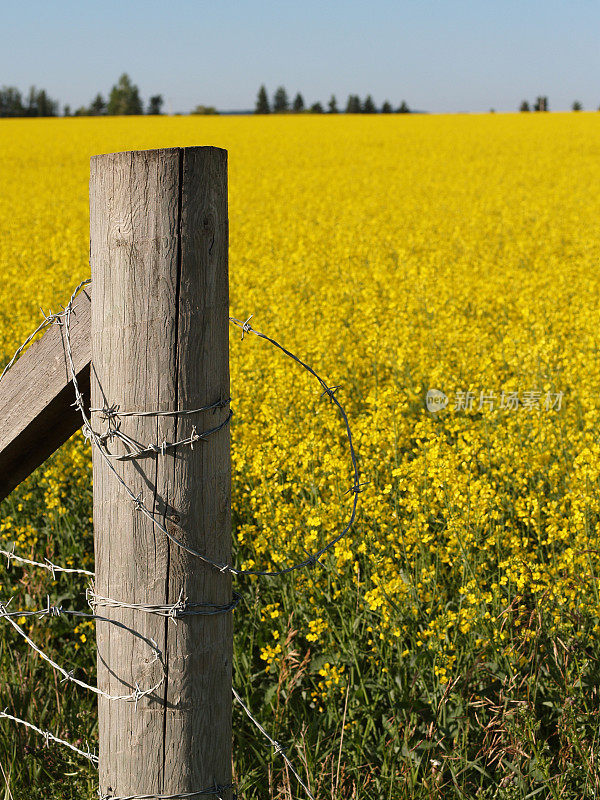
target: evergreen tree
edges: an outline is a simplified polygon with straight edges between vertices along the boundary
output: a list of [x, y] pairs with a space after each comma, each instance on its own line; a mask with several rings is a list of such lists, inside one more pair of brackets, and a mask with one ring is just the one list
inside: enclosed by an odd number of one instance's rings
[[150, 97], [148, 102], [147, 111], [147, 115], [161, 115], [162, 111], [162, 107], [164, 102], [162, 95], [158, 94]]
[[324, 112], [323, 106], [322, 106], [320, 102], [316, 101], [310, 108], [310, 113], [317, 114], [323, 114]]
[[298, 92], [293, 102], [293, 109], [294, 113], [299, 113], [303, 112], [305, 108], [305, 104], [302, 95]]
[[530, 112], [530, 108], [529, 104], [527, 100], [523, 100], [520, 106], [519, 111], [522, 112]]
[[89, 110], [89, 115], [95, 116], [104, 115], [106, 112], [106, 103], [104, 99], [100, 93], [98, 93], [95, 98], [90, 105]]
[[263, 83], [258, 91], [255, 109], [255, 114], [267, 114], [271, 111], [268, 98], [267, 92], [265, 87]]
[[392, 107], [390, 103], [386, 100], [383, 104], [381, 109], [381, 113], [392, 113]]
[[132, 84], [128, 75], [124, 72], [119, 79], [118, 83], [112, 87], [109, 98], [106, 112], [110, 115], [137, 115], [143, 113], [142, 103], [139, 94], [139, 90], [137, 86]]
[[289, 109], [289, 103], [287, 94], [285, 89], [283, 86], [279, 86], [275, 92], [273, 100], [273, 109], [274, 113], [286, 113]]
[[336, 95], [332, 94], [328, 104], [328, 113], [338, 113], [337, 101], [335, 96]]
[[377, 110], [371, 95], [367, 95], [361, 109], [362, 113], [372, 114], [373, 113], [377, 113]]
[[398, 109], [397, 113], [410, 113], [410, 110], [406, 102], [406, 101], [403, 100], [399, 108]]
[[64, 117], [68, 117], [71, 116], [71, 109], [70, 105], [66, 104], [63, 109], [63, 115]]
[[0, 92], [0, 117], [16, 117], [23, 116], [25, 112], [21, 92], [15, 87], [3, 86]]
[[50, 98], [47, 94], [45, 90], [37, 90], [33, 85], [29, 92], [27, 104], [24, 110], [24, 116], [45, 117], [56, 116], [58, 111], [58, 103]]
[[579, 101], [575, 101], [572, 106], [572, 110], [575, 111], [581, 111], [583, 110], [583, 106], [582, 105]]
[[360, 99], [358, 95], [349, 95], [346, 107], [346, 113], [356, 114], [361, 112], [361, 104]]

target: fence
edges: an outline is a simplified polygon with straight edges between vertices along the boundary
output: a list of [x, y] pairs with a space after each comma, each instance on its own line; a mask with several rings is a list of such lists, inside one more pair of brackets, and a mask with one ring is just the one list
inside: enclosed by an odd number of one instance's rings
[[[11, 610], [9, 603], [0, 604], [0, 614], [64, 679], [98, 694], [99, 755], [76, 747], [28, 722], [4, 712], [1, 717], [22, 724], [98, 764], [101, 800], [162, 800], [210, 795], [231, 799], [231, 695], [284, 760], [308, 795], [313, 797], [280, 746], [260, 725], [232, 687], [232, 613], [240, 598], [232, 589], [232, 577], [243, 575], [273, 577], [314, 565], [353, 525], [362, 488], [348, 418], [335, 392], [309, 365], [246, 321], [228, 317], [227, 153], [217, 148], [204, 147], [111, 154], [92, 158], [90, 189], [90, 257], [93, 279], [80, 283], [63, 312], [48, 315], [11, 360], [0, 377], [0, 414], [5, 421], [0, 438], [0, 500], [80, 426], [93, 446], [95, 573], [22, 558], [11, 551], [0, 551], [11, 562], [95, 578], [88, 595], [91, 611], [68, 610], [51, 604], [34, 611]], [[269, 570], [241, 570], [232, 565], [230, 534], [229, 379], [228, 324], [263, 339], [310, 373], [341, 416], [348, 441], [352, 468], [351, 511], [348, 523], [319, 550], [296, 563]], [[29, 616], [82, 616], [97, 621], [98, 686], [90, 686], [47, 656], [14, 618]], [[26, 345], [46, 327], [48, 331], [21, 356]]]

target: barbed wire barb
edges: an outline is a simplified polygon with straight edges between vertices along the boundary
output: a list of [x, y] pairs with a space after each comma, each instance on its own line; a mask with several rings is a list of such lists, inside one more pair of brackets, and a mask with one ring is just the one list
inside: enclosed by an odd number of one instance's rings
[[236, 690], [232, 688], [233, 696], [240, 705], [248, 717], [274, 748], [276, 752], [280, 754], [288, 767], [311, 800], [315, 800], [310, 790], [303, 781], [286, 754], [281, 744], [270, 736], [261, 724], [257, 721], [243, 701]]
[[[204, 602], [189, 603], [182, 587], [175, 603], [160, 605], [126, 603], [96, 594], [92, 584], [85, 594], [92, 613], [66, 609], [61, 605], [53, 605], [48, 594], [45, 607], [37, 610], [8, 611], [12, 598], [4, 603], [0, 602], [0, 618], [6, 619], [35, 652], [61, 674], [61, 683], [72, 682], [110, 700], [132, 702], [136, 710], [141, 699], [156, 692], [166, 680], [166, 669], [162, 653], [155, 641], [117, 621], [96, 614], [98, 607], [125, 608], [166, 617], [175, 623], [188, 615], [228, 613], [234, 610], [241, 596], [234, 592], [229, 603], [220, 605]], [[321, 563], [320, 558], [349, 532], [356, 518], [359, 496], [369, 482], [361, 482], [358, 463], [348, 417], [336, 394], [341, 386], [329, 386], [314, 369], [274, 339], [250, 326], [253, 313], [244, 321], [229, 316], [229, 322], [241, 329], [241, 340], [249, 333], [268, 342], [303, 368], [319, 382], [322, 393], [336, 408], [342, 420], [348, 442], [352, 471], [352, 485], [345, 494], [353, 494], [349, 519], [339, 532], [314, 554], [303, 548], [308, 557], [286, 567], [268, 570], [244, 570], [227, 563], [216, 562], [181, 541], [155, 511], [151, 511], [145, 504], [142, 492], [136, 495], [114, 466], [113, 461], [125, 461], [144, 456], [165, 456], [168, 450], [183, 446], [192, 447], [224, 428], [232, 418], [232, 409], [224, 421], [210, 429], [199, 432], [196, 424], [192, 425], [190, 435], [175, 442], [164, 441], [143, 445], [121, 430], [121, 420], [131, 417], [187, 416], [222, 409], [231, 404], [231, 398], [221, 399], [197, 409], [122, 411], [119, 404], [106, 402], [102, 408], [92, 408], [88, 417], [75, 370], [70, 333], [70, 325], [74, 300], [83, 287], [92, 283], [88, 278], [76, 287], [66, 307], [57, 314], [42, 312], [44, 320], [17, 350], [0, 375], [0, 381], [32, 340], [46, 327], [57, 323], [62, 327], [68, 366], [75, 396], [72, 406], [82, 414], [82, 434], [98, 452], [131, 501], [135, 510], [142, 513], [177, 546], [219, 571], [236, 576], [280, 576], [305, 567], [311, 568]], [[142, 689], [137, 682], [129, 695], [113, 696], [76, 678], [73, 670], [66, 670], [44, 653], [13, 618], [34, 616], [49, 619], [69, 615], [109, 622], [131, 632], [145, 641], [152, 649], [162, 668], [160, 681], [148, 689]], [[99, 793], [100, 800], [176, 800], [211, 795], [218, 797], [234, 785], [219, 786], [215, 783], [212, 788], [167, 795], [152, 794], [119, 796]], [[280, 743], [271, 737], [255, 718], [236, 691], [232, 689], [234, 697], [249, 718], [283, 760], [310, 799], [314, 800], [312, 793], [295, 769]], [[46, 558], [45, 564], [18, 556], [12, 551], [0, 550], [9, 567], [13, 561], [49, 570], [55, 579], [57, 573], [81, 574], [94, 578], [94, 573], [83, 569], [59, 567]], [[75, 746], [32, 724], [1, 711], [0, 716], [32, 729], [44, 738], [46, 745], [51, 741], [62, 744], [97, 764], [98, 757]], [[109, 452], [107, 444], [114, 439], [121, 441], [131, 451], [117, 456]], [[103, 433], [95, 431], [91, 419], [95, 413], [108, 424], [108, 430]]]
[[97, 765], [98, 763], [98, 757], [89, 750], [85, 751], [80, 749], [66, 740], [60, 738], [49, 732], [42, 729], [27, 721], [10, 714], [5, 710], [0, 712], [0, 718], [6, 719], [30, 729], [45, 738], [46, 744], [50, 741], [60, 744], [68, 748]]

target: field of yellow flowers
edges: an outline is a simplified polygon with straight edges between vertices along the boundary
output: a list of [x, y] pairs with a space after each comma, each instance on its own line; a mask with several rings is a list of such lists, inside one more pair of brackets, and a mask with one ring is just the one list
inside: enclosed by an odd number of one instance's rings
[[[316, 798], [592, 798], [600, 794], [600, 541], [600, 113], [466, 116], [286, 116], [251, 118], [94, 118], [0, 121], [0, 354], [3, 364], [41, 318], [39, 308], [56, 310], [88, 273], [88, 157], [101, 152], [211, 143], [229, 150], [231, 313], [280, 340], [339, 389], [353, 429], [365, 486], [356, 527], [316, 568], [281, 579], [238, 581], [244, 601], [236, 612], [235, 685], [306, 777]], [[231, 332], [234, 537], [239, 565], [259, 567], [303, 557], [344, 525], [351, 504], [348, 451], [340, 421], [303, 373], [263, 342]], [[90, 451], [78, 435], [0, 506], [0, 548], [14, 547], [22, 556], [92, 566]], [[5, 627], [0, 630], [0, 706], [73, 742], [96, 741], [94, 701], [59, 683], [56, 674]], [[95, 796], [95, 774], [74, 755], [0, 720], [0, 799], [65, 800]], [[301, 790], [245, 718], [235, 716], [234, 766], [240, 798], [301, 798]], [[46, 596], [71, 608], [85, 605], [84, 584], [0, 564], [0, 599], [26, 609], [44, 606]], [[93, 626], [72, 626], [61, 619], [26, 622], [35, 640], [86, 679], [94, 680]]]

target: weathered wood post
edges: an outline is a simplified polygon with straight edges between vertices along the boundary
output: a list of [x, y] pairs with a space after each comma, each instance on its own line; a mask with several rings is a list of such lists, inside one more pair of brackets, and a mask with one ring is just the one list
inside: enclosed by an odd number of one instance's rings
[[[92, 275], [92, 410], [118, 404], [121, 412], [194, 410], [224, 400], [223, 407], [188, 415], [120, 416], [112, 421], [125, 434], [143, 445], [179, 442], [221, 424], [229, 415], [227, 152], [211, 146], [104, 154], [91, 159], [90, 200], [90, 252]], [[173, 619], [143, 610], [100, 603], [96, 611], [139, 633], [140, 637], [110, 622], [97, 622], [98, 686], [113, 697], [152, 687], [161, 679], [163, 668], [145, 639], [155, 641], [163, 654], [165, 682], [152, 694], [133, 702], [99, 697], [100, 791], [102, 796], [161, 795], [196, 792], [231, 783], [231, 701], [232, 613], [228, 612]], [[131, 500], [96, 447], [93, 462], [96, 594], [119, 603], [169, 606], [182, 597], [189, 603], [229, 604], [232, 594], [230, 575], [206, 564], [172, 542]], [[140, 501], [176, 538], [218, 563], [230, 563], [230, 464], [228, 424], [204, 440], [112, 464]], [[107, 430], [106, 416], [96, 411], [91, 414], [94, 430]], [[112, 437], [106, 445], [115, 455], [126, 452], [122, 442]], [[226, 800], [233, 794], [227, 789], [220, 794]]]

